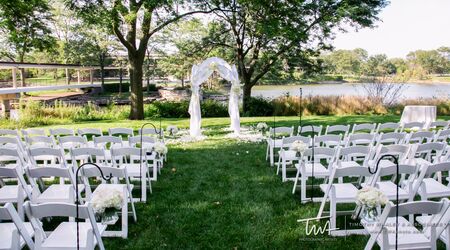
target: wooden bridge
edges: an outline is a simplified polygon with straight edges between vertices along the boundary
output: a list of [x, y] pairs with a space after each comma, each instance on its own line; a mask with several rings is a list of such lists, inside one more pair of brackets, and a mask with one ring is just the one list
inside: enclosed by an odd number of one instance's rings
[[[78, 89], [101, 88], [104, 81], [103, 77], [104, 75], [102, 71], [101, 76], [101, 82], [94, 83], [94, 70], [102, 70], [101, 66], [86, 66], [70, 64], [49, 64], [27, 63], [4, 62], [0, 62], [0, 70], [11, 70], [12, 78], [12, 87], [8, 86], [6, 87], [0, 87], [0, 105], [3, 116], [8, 116], [11, 107], [10, 102], [19, 98], [21, 93], [30, 92], [48, 91], [66, 89]], [[61, 84], [30, 86], [18, 86], [17, 72], [24, 69], [33, 69], [64, 69], [65, 71], [66, 79], [65, 84]], [[82, 83], [81, 78], [81, 71], [89, 71], [89, 83]], [[70, 82], [70, 77], [69, 70], [75, 70], [77, 74], [77, 81], [73, 83]], [[103, 67], [104, 70], [121, 69], [120, 67]], [[26, 82], [23, 75], [22, 76], [22, 81]]]

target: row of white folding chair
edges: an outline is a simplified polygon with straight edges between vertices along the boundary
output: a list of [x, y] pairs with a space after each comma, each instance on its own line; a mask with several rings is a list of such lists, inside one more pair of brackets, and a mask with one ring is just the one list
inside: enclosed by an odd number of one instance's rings
[[[77, 223], [69, 219], [77, 216], [77, 208], [75, 204], [59, 203], [31, 204], [28, 200], [24, 205], [25, 210], [30, 222], [25, 222], [25, 220], [19, 216], [11, 203], [0, 206], [0, 240], [0, 249], [10, 249], [15, 250], [22, 249], [25, 245], [30, 249], [54, 250], [65, 249], [77, 249]], [[105, 250], [101, 236], [105, 232], [106, 226], [96, 222], [94, 213], [92, 207], [88, 204], [78, 206], [78, 218], [85, 221], [79, 221], [79, 227], [80, 249], [94, 249], [97, 245], [101, 250]], [[56, 228], [51, 231], [45, 231], [43, 227], [43, 219], [49, 219], [53, 217], [66, 217], [68, 221], [61, 222]]]
[[[122, 166], [118, 167], [110, 167], [103, 164], [98, 164], [101, 171], [93, 165], [87, 165], [80, 171], [85, 190], [85, 200], [89, 202], [92, 198], [94, 192], [93, 187], [100, 178], [103, 182], [94, 189], [113, 189], [121, 192], [124, 199], [124, 202], [121, 209], [121, 231], [105, 231], [101, 236], [110, 237], [118, 237], [127, 238], [128, 232], [128, 216], [132, 216], [135, 222], [137, 221], [137, 217], [132, 192], [134, 185], [132, 184], [126, 167]], [[74, 149], [76, 155], [82, 155], [86, 156], [90, 154], [83, 149]], [[111, 177], [111, 179], [107, 181], [101, 178], [101, 174], [107, 177]], [[128, 204], [131, 204], [131, 213], [129, 213]], [[101, 154], [100, 150], [95, 154]]]
[[[438, 202], [434, 201], [421, 201], [411, 202], [395, 205], [391, 201], [386, 205], [378, 221], [374, 222], [362, 222], [370, 237], [365, 247], [365, 250], [373, 249], [375, 244], [379, 245], [380, 249], [392, 249], [396, 248], [401, 249], [437, 249], [437, 239], [441, 237], [449, 250], [450, 246], [448, 241], [450, 234], [450, 228], [448, 225], [450, 217], [449, 200], [445, 198]], [[422, 228], [417, 228], [414, 218], [415, 215], [423, 215], [416, 217], [417, 222], [422, 224]], [[396, 244], [396, 232], [398, 228], [398, 241]], [[409, 220], [404, 217], [408, 216]]]
[[[35, 135], [45, 136], [49, 135], [54, 137], [63, 136], [71, 136], [78, 135], [82, 136], [87, 135], [102, 136], [103, 134], [102, 129], [90, 128], [81, 128], [77, 130], [66, 128], [49, 128], [49, 134], [43, 129], [39, 129], [31, 128], [29, 129], [25, 129], [21, 130], [23, 136], [37, 136]], [[117, 135], [121, 135], [134, 136], [134, 130], [130, 128], [108, 128], [108, 134], [113, 136]], [[144, 135], [159, 135], [160, 130], [163, 136], [163, 129], [148, 128], [144, 128], [142, 131]], [[10, 135], [19, 136], [18, 130], [10, 130], [2, 129], [0, 131], [0, 135]], [[142, 134], [141, 133], [141, 129], [138, 130], [138, 135]]]
[[[358, 190], [358, 186], [374, 186], [378, 188], [386, 195], [389, 200], [395, 200], [396, 196], [396, 185], [393, 181], [397, 170], [395, 164], [390, 166], [380, 167], [375, 175], [372, 175], [367, 168], [355, 167], [333, 168], [333, 169], [327, 184], [321, 184], [320, 187], [324, 194], [318, 216], [321, 217], [324, 210], [325, 205], [328, 199], [330, 206], [330, 224], [331, 228], [336, 228], [336, 219], [337, 215], [336, 206], [343, 203], [352, 204], [356, 203], [356, 195]], [[450, 162], [445, 162], [421, 167], [416, 165], [411, 165], [401, 164], [399, 167], [399, 173], [402, 177], [401, 186], [399, 193], [400, 201], [412, 201], [417, 193], [423, 201], [432, 198], [443, 198], [450, 197], [450, 188], [436, 180], [433, 176], [440, 172], [450, 172]], [[351, 182], [341, 183], [336, 183], [335, 180], [344, 177], [353, 177], [359, 178], [356, 184]], [[393, 176], [389, 182], [380, 179], [385, 176]], [[406, 179], [404, 176], [410, 176]]]
[[[31, 185], [26, 184], [20, 165], [13, 168], [0, 168], [0, 179], [7, 178], [12, 178], [17, 179], [18, 184], [13, 184], [3, 185], [0, 189], [0, 203], [12, 202], [17, 204], [20, 213], [23, 219], [22, 205], [27, 197], [33, 203], [41, 204], [51, 202], [75, 203], [75, 178], [71, 167], [66, 168], [52, 167], [32, 167], [24, 169]], [[131, 191], [132, 187], [130, 183], [126, 167], [122, 166], [106, 167], [100, 164], [102, 171], [105, 175], [114, 177], [115, 183], [107, 185], [123, 192], [124, 199], [129, 201], [124, 203], [122, 210], [122, 227], [121, 231], [117, 231], [106, 232], [104, 236], [120, 236], [126, 239], [128, 230], [128, 202], [131, 203], [133, 217], [136, 222], [136, 215]], [[83, 181], [88, 181], [83, 184], [79, 184], [80, 197], [83, 190], [87, 187], [86, 194], [86, 200], [90, 201], [92, 190], [88, 180], [89, 177], [100, 177], [100, 172], [95, 168], [93, 169], [83, 169], [81, 177], [86, 177]], [[103, 150], [92, 148], [82, 148], [80, 149], [73, 149], [74, 153], [74, 157], [84, 155], [84, 156], [101, 155]], [[45, 188], [45, 182], [41, 179], [50, 177], [53, 178], [57, 177], [69, 180], [59, 184], [51, 184]], [[119, 179], [125, 180], [125, 184], [120, 184]]]

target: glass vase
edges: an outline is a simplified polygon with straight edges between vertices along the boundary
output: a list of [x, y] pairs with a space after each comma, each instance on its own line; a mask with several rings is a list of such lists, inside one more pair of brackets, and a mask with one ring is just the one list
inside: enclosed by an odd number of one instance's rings
[[119, 217], [115, 208], [107, 208], [103, 214], [101, 216], [101, 223], [104, 225], [113, 225], [118, 221]]
[[379, 214], [378, 213], [378, 209], [375, 207], [368, 207], [366, 206], [363, 211], [362, 218], [367, 222], [376, 222], [378, 219]]

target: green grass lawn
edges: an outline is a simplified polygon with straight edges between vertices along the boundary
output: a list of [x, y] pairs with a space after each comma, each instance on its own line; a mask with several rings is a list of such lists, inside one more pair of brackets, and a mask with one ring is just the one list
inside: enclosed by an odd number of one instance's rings
[[[229, 118], [205, 118], [202, 125], [210, 129], [205, 133], [209, 136], [205, 141], [170, 146], [167, 162], [157, 182], [153, 182], [153, 193], [146, 204], [137, 204], [138, 223], [133, 223], [130, 217], [129, 234], [128, 239], [112, 238], [105, 238], [104, 242], [107, 249], [363, 249], [368, 238], [364, 236], [357, 236], [333, 238], [326, 235], [318, 236], [306, 236], [305, 223], [298, 223], [297, 219], [315, 217], [320, 204], [300, 204], [298, 194], [292, 195], [292, 182], [282, 183], [280, 178], [265, 160], [266, 145], [262, 143], [246, 143], [224, 138], [225, 131], [218, 129], [229, 125]], [[314, 116], [305, 118], [303, 123], [312, 123], [325, 125], [370, 122], [379, 122], [398, 121], [399, 116], [368, 116]], [[129, 127], [138, 128], [143, 121], [104, 121], [65, 125], [59, 127], [96, 127], [105, 130], [110, 127]], [[243, 126], [255, 124], [261, 120], [272, 125], [273, 117], [242, 118]], [[189, 119], [162, 119], [163, 127], [173, 124], [183, 127], [188, 127]], [[276, 117], [276, 125], [298, 125], [298, 117]]]

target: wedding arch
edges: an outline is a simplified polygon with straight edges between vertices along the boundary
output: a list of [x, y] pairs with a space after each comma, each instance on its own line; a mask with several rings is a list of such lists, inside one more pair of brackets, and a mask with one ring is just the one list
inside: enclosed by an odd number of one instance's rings
[[231, 88], [228, 107], [228, 111], [231, 121], [230, 129], [236, 134], [240, 133], [239, 99], [240, 91], [240, 84], [237, 70], [235, 65], [231, 66], [223, 59], [216, 57], [211, 57], [199, 64], [193, 65], [191, 73], [191, 87], [192, 93], [189, 107], [190, 121], [190, 137], [201, 137], [201, 114], [199, 93], [201, 84], [207, 80], [214, 71], [218, 72], [221, 77], [231, 82]]

